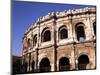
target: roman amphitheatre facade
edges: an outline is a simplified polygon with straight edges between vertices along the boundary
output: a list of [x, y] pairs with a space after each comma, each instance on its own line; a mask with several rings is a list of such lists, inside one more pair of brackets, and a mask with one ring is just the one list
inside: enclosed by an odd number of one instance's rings
[[62, 12], [53, 12], [49, 13], [45, 16], [38, 18], [36, 22], [33, 24], [25, 31], [22, 42], [23, 43], [22, 58], [23, 72], [45, 72], [60, 71], [64, 71], [79, 70], [96, 69], [96, 8], [94, 7], [90, 8], [86, 7], [87, 8], [83, 8], [72, 10], [66, 10]]

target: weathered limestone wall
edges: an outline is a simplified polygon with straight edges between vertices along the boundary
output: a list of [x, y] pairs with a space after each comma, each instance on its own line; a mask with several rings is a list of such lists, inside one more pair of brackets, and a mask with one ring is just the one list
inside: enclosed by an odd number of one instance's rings
[[[96, 22], [96, 9], [94, 8], [84, 8], [82, 9], [70, 10], [62, 12], [58, 12], [54, 13], [55, 12], [49, 13], [47, 14], [49, 15], [43, 16], [44, 17], [38, 19], [38, 21], [26, 30], [25, 34], [23, 38], [23, 46], [26, 46], [25, 38], [26, 40], [30, 39], [31, 40], [30, 42], [31, 46], [27, 48], [28, 49], [23, 48], [22, 57], [24, 57], [23, 60], [22, 61], [24, 64], [24, 58], [26, 59], [25, 60], [28, 64], [27, 71], [31, 71], [32, 70], [32, 66], [31, 64], [34, 59], [35, 65], [35, 69], [39, 68], [40, 65], [39, 64], [43, 58], [47, 57], [49, 59], [51, 67], [51, 71], [56, 71], [55, 68], [55, 64], [54, 62], [56, 61], [57, 67], [57, 71], [59, 71], [59, 62], [60, 58], [65, 57], [67, 57], [69, 59], [70, 63], [70, 70], [74, 70], [75, 69], [78, 62], [75, 61], [78, 61], [79, 56], [83, 55], [87, 55], [89, 58], [89, 63], [87, 67], [87, 69], [95, 69], [96, 67], [96, 46], [94, 40], [96, 39], [94, 33], [93, 27], [93, 23]], [[81, 42], [77, 40], [77, 37], [75, 28], [78, 23], [82, 23], [84, 28], [86, 38], [83, 43], [79, 43]], [[63, 26], [65, 26], [68, 32], [68, 38], [64, 39], [60, 39], [59, 36], [59, 28]], [[41, 41], [43, 37], [42, 34], [45, 29], [49, 30], [51, 33], [51, 39], [50, 41], [44, 42]], [[36, 33], [37, 35], [37, 41], [36, 46], [33, 47], [33, 37]], [[55, 56], [57, 55], [56, 60], [54, 56]], [[55, 49], [57, 53], [55, 55]], [[31, 55], [31, 57], [28, 56]], [[30, 62], [29, 61], [30, 58]], [[30, 64], [30, 67], [29, 65]]]

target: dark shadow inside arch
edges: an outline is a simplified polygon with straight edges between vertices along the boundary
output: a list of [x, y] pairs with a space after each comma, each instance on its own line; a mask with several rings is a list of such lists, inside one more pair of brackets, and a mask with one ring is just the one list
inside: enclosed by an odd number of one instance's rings
[[94, 22], [93, 25], [94, 33], [96, 37], [96, 22]]
[[28, 47], [32, 46], [31, 45], [31, 41], [29, 37], [28, 42]]
[[67, 29], [62, 29], [60, 32], [60, 39], [63, 39], [68, 38], [68, 34]]
[[38, 34], [34, 35], [33, 40], [33, 46], [36, 46], [37, 42], [37, 35]]
[[86, 70], [87, 63], [88, 65], [89, 63], [89, 59], [87, 55], [81, 55], [78, 59], [78, 69], [81, 70]]
[[33, 60], [31, 65], [32, 67], [32, 71], [30, 72], [35, 72], [35, 67], [34, 69], [35, 65], [35, 62]]
[[69, 59], [65, 57], [62, 57], [59, 62], [59, 71], [66, 71], [70, 70], [70, 66]]
[[44, 33], [43, 42], [50, 41], [51, 39], [51, 34], [49, 30], [48, 30]]
[[47, 29], [49, 28], [45, 28], [42, 33], [41, 41], [44, 42], [50, 41], [51, 39], [51, 34], [50, 30]]
[[50, 72], [51, 70], [50, 62], [48, 58], [43, 58], [40, 63], [39, 70], [39, 72]]
[[27, 73], [27, 69], [28, 63], [26, 61], [24, 64], [23, 62], [22, 69], [22, 73]]
[[77, 24], [76, 28], [77, 40], [81, 42], [83, 42], [85, 38], [85, 33], [84, 28], [83, 24], [84, 25], [83, 23], [78, 23], [80, 24]]
[[67, 27], [64, 25], [60, 27], [59, 30], [59, 34], [58, 35], [60, 39], [64, 39], [68, 38], [68, 34]]

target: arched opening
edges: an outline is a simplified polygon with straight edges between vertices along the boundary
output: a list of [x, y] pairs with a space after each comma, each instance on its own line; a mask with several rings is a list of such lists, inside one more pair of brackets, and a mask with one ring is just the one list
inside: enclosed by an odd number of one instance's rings
[[66, 71], [70, 70], [70, 66], [69, 59], [65, 57], [62, 57], [59, 62], [59, 71]]
[[42, 34], [42, 42], [46, 42], [51, 40], [51, 34], [50, 30], [45, 29]]
[[22, 66], [24, 66], [22, 68], [22, 72], [25, 73], [27, 73], [27, 69], [28, 63], [26, 62], [24, 62]]
[[88, 63], [89, 65], [89, 59], [87, 55], [81, 55], [78, 59], [78, 69], [81, 70], [85, 70], [87, 65]]
[[68, 34], [66, 29], [62, 29], [60, 32], [60, 39], [63, 39], [68, 38]]
[[28, 47], [32, 46], [31, 45], [31, 41], [32, 40], [28, 39]]
[[61, 26], [59, 29], [59, 37], [60, 39], [64, 39], [68, 38], [68, 30], [67, 32], [66, 26]]
[[31, 66], [32, 66], [32, 72], [35, 72], [35, 67], [34, 69], [35, 63], [33, 59]]
[[96, 37], [96, 22], [94, 22], [93, 25], [94, 33]]
[[77, 40], [81, 42], [84, 42], [85, 38], [85, 34], [84, 27], [82, 23], [78, 24], [77, 24], [76, 28]]
[[40, 68], [40, 72], [50, 72], [51, 70], [50, 62], [48, 58], [43, 58], [40, 63], [39, 70]]
[[44, 34], [43, 42], [50, 41], [51, 37], [51, 34], [49, 30], [47, 30]]
[[33, 47], [36, 46], [37, 42], [37, 35], [38, 34], [34, 35], [33, 40]]
[[28, 64], [26, 63], [25, 63], [25, 72], [27, 72], [27, 68]]

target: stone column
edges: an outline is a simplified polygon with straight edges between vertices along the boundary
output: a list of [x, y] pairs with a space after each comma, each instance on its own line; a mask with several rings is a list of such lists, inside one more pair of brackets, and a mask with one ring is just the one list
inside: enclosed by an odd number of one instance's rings
[[40, 42], [40, 25], [38, 23], [37, 28], [37, 49], [39, 46], [39, 42], [40, 44], [39, 40]]
[[74, 55], [74, 50], [72, 48], [73, 51], [71, 52], [70, 63], [70, 70], [75, 70], [75, 59]]
[[73, 31], [74, 31], [72, 23], [72, 19], [69, 24], [68, 22], [69, 27], [68, 30], [68, 38], [70, 39], [71, 43], [75, 37], [75, 35]]
[[35, 61], [35, 69], [37, 73], [38, 71], [38, 47], [35, 52], [35, 58], [36, 56]]
[[54, 64], [51, 64], [51, 71], [55, 71], [54, 68]]
[[57, 60], [57, 71], [59, 71], [59, 60]]
[[29, 54], [26, 54], [26, 55], [25, 59], [26, 57], [27, 68], [27, 72], [29, 72]]
[[89, 16], [89, 14], [84, 22], [85, 22], [84, 32], [85, 31], [86, 40], [92, 40], [93, 38], [93, 32], [92, 28], [93, 28], [90, 22], [91, 22]]
[[29, 73], [31, 70], [30, 71], [31, 64], [31, 53], [29, 53]]
[[92, 47], [90, 57], [91, 67], [89, 68], [94, 69], [96, 68], [96, 57], [95, 52], [96, 50], [94, 45], [93, 48]]
[[56, 16], [54, 12], [54, 20], [53, 25], [52, 29], [53, 27], [53, 32], [51, 33], [53, 33], [54, 45], [54, 57], [53, 55], [54, 59], [54, 71], [57, 71], [57, 42], [56, 37], [57, 39], [56, 34]]
[[35, 60], [36, 58], [35, 63], [35, 68], [37, 73], [39, 69], [38, 66], [38, 52], [40, 44], [40, 37], [41, 39], [40, 34], [40, 24], [39, 22], [37, 27], [38, 27], [37, 31], [38, 29], [37, 36], [37, 47], [35, 51], [36, 53], [35, 52], [36, 56], [35, 54], [36, 57]]
[[[94, 32], [94, 28], [93, 25], [94, 21], [90, 18], [92, 17], [89, 17], [90, 26], [92, 38], [93, 40], [95, 36]], [[93, 36], [94, 36], [94, 37], [93, 38]]]
[[72, 37], [73, 42], [76, 42], [77, 40], [76, 32], [75, 28], [75, 24], [71, 15], [70, 21], [72, 34], [71, 39]]

